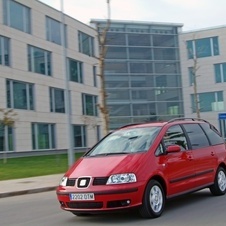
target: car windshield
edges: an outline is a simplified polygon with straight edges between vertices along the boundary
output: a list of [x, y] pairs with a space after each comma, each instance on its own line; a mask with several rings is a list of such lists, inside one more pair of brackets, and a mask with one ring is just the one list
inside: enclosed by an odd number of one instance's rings
[[112, 133], [105, 138], [91, 150], [85, 155], [88, 156], [106, 155], [117, 154], [124, 154], [141, 152], [146, 151], [149, 149], [154, 140], [161, 128], [162, 127], [145, 127], [143, 128], [134, 128], [119, 130]]

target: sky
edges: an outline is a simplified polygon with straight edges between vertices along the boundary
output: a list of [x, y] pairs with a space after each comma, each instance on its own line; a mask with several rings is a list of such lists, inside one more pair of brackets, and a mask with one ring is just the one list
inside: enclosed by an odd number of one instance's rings
[[[111, 16], [111, 20], [122, 20], [137, 21], [169, 23], [183, 24], [182, 31], [189, 31], [202, 29], [221, 26], [226, 26], [226, 0], [110, 0]], [[63, 0], [63, 9], [64, 13], [88, 25], [91, 19], [108, 19], [107, 0]], [[61, 9], [61, 0], [39, 0], [59, 10]]]

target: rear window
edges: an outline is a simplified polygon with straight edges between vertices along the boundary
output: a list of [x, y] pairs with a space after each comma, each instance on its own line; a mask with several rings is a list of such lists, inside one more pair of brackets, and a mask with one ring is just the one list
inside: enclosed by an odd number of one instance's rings
[[205, 134], [203, 130], [200, 126], [199, 124], [184, 124], [183, 126], [185, 129], [190, 140], [190, 142], [193, 150], [194, 149], [198, 149], [200, 148], [209, 146], [209, 142], [206, 135]]
[[207, 135], [210, 141], [211, 145], [215, 145], [224, 143], [224, 142], [223, 138], [222, 138], [217, 130], [210, 124], [204, 123], [206, 124], [200, 124], [203, 129]]

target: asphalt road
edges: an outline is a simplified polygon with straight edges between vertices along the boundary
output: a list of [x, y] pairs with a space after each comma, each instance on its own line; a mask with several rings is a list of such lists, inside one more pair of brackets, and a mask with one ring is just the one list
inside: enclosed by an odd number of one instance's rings
[[60, 208], [54, 191], [48, 192], [4, 198], [0, 199], [0, 226], [60, 226], [77, 225], [81, 226], [108, 225], [112, 226], [116, 225], [143, 226], [148, 226], [152, 225], [157, 226], [225, 226], [226, 218], [226, 196], [214, 197], [210, 194], [208, 189], [202, 191], [172, 200], [168, 201], [165, 211], [161, 217], [156, 219], [143, 219], [133, 213], [98, 215], [86, 217], [78, 217], [68, 212], [62, 211]]

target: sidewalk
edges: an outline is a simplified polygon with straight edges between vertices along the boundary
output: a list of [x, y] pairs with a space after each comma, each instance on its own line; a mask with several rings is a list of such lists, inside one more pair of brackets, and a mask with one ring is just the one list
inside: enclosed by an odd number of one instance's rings
[[0, 198], [8, 197], [12, 196], [28, 194], [42, 192], [48, 191], [55, 190], [58, 185], [60, 180], [63, 175], [64, 174], [55, 174], [53, 175], [43, 176], [26, 178], [22, 179], [8, 180], [0, 181]]

